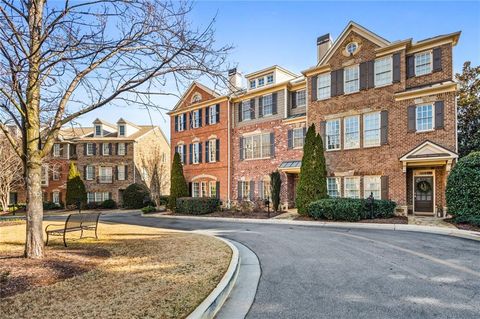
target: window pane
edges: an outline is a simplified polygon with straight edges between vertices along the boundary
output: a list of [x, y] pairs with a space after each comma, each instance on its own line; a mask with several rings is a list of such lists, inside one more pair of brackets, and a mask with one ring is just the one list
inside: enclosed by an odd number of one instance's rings
[[372, 192], [375, 199], [380, 199], [381, 197], [381, 177], [379, 176], [365, 176], [364, 179], [364, 197], [367, 198], [369, 197]]
[[350, 93], [355, 92], [359, 90], [359, 68], [358, 66], [359, 65], [347, 68], [344, 69], [344, 82], [345, 80], [344, 91], [346, 93]]
[[242, 120], [250, 120], [251, 118], [251, 114], [250, 110], [251, 106], [250, 104], [250, 100], [247, 100], [242, 102]]
[[209, 107], [209, 124], [215, 124], [216, 122], [216, 105], [213, 105]]
[[330, 89], [331, 81], [330, 77], [330, 73], [325, 74], [319, 75], [317, 81], [318, 81], [317, 86], [318, 91], [317, 98], [318, 100], [323, 99], [330, 98], [331, 93]]
[[306, 92], [305, 90], [301, 90], [296, 92], [296, 106], [302, 106], [306, 105]]
[[331, 177], [327, 178], [327, 191], [329, 196], [332, 197], [340, 197], [340, 187], [339, 180], [341, 179], [337, 178], [336, 178]]
[[368, 114], [364, 115], [364, 146], [376, 146], [380, 145], [380, 113], [371, 113], [373, 114]]
[[375, 86], [379, 86], [388, 84], [392, 83], [392, 59], [390, 56], [384, 58], [375, 60]]
[[356, 177], [345, 177], [345, 197], [350, 198], [360, 198], [360, 178]]
[[431, 53], [429, 52], [423, 52], [425, 53], [420, 53], [415, 55], [415, 75], [417, 76], [427, 74], [431, 72]]
[[327, 121], [326, 127], [327, 143], [327, 149], [331, 150], [334, 149], [339, 149], [340, 147], [340, 120], [330, 120], [332, 121]]
[[304, 129], [302, 128], [296, 128], [294, 129], [293, 130], [293, 147], [295, 148], [299, 147], [303, 147], [304, 143]]
[[263, 115], [266, 116], [271, 115], [272, 113], [272, 109], [273, 101], [271, 93], [270, 95], [264, 96], [262, 97], [263, 103], [262, 102], [263, 108]]
[[345, 145], [344, 146], [346, 149], [360, 147], [359, 116], [351, 116], [353, 117], [348, 117], [344, 119], [345, 141], [344, 140]]
[[417, 106], [416, 111], [416, 127], [417, 131], [422, 131], [429, 130], [433, 129], [433, 106], [431, 105], [420, 105], [422, 106]]

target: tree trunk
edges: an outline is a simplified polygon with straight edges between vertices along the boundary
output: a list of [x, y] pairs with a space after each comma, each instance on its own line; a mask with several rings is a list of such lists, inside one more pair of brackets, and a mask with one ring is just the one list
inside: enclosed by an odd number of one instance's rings
[[27, 233], [25, 251], [25, 256], [28, 258], [42, 258], [44, 253], [43, 230], [43, 203], [41, 183], [41, 160], [27, 161], [26, 181], [27, 195], [27, 210], [26, 214], [27, 218]]

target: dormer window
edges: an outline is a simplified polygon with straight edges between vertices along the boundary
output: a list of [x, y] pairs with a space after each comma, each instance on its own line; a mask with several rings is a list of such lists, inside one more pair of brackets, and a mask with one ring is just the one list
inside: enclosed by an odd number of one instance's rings
[[119, 125], [119, 135], [120, 137], [124, 137], [126, 134], [126, 129], [125, 125]]
[[259, 78], [258, 81], [258, 85], [259, 87], [264, 86], [265, 82], [264, 84], [264, 78], [262, 77], [263, 78]]
[[95, 136], [102, 136], [102, 125], [95, 125]]
[[249, 85], [251, 90], [252, 89], [256, 88], [256, 80], [250, 80]]
[[267, 75], [267, 84], [272, 84], [274, 79], [273, 76], [273, 74], [269, 74], [271, 75]]

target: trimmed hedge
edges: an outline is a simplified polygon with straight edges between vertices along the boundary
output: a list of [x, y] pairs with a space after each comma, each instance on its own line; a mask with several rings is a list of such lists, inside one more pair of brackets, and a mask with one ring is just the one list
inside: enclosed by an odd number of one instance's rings
[[151, 201], [150, 193], [149, 189], [145, 185], [137, 183], [135, 183], [128, 186], [125, 190], [123, 196], [123, 205], [125, 208], [136, 209], [140, 209], [146, 206], [148, 206]]
[[373, 215], [370, 207], [365, 199], [337, 198], [329, 198], [327, 199], [321, 199], [307, 205], [307, 214], [311, 217], [315, 219], [337, 220], [344, 221], [357, 221], [362, 219], [383, 218], [388, 218], [393, 217], [396, 205], [395, 202], [387, 200], [374, 200]]
[[144, 207], [140, 210], [145, 214], [152, 213], [157, 211], [156, 207], [152, 206], [147, 206], [145, 207]]
[[115, 201], [111, 199], [106, 199], [108, 200], [103, 201], [100, 206], [101, 208], [106, 209], [113, 209], [117, 207], [115, 206], [117, 206]]
[[201, 215], [211, 213], [217, 211], [220, 205], [220, 200], [216, 198], [204, 197], [183, 197], [177, 198], [176, 205], [176, 212], [179, 213], [195, 215]]
[[480, 220], [480, 152], [473, 152], [468, 155], [460, 159], [450, 172], [447, 182], [446, 189], [446, 198], [448, 213], [453, 216], [455, 221]]

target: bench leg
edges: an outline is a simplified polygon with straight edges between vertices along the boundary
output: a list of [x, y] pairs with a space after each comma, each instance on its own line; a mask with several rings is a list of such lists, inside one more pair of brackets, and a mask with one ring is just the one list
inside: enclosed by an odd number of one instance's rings
[[84, 238], [83, 237], [83, 229], [81, 229], [81, 234], [80, 239]]
[[66, 232], [64, 232], [63, 237], [64, 246], [67, 247], [66, 240]]
[[46, 244], [44, 245], [48, 246], [49, 238], [49, 234], [47, 231], [46, 235], [47, 234]]
[[97, 228], [99, 227], [95, 227], [95, 237], [98, 241]]

